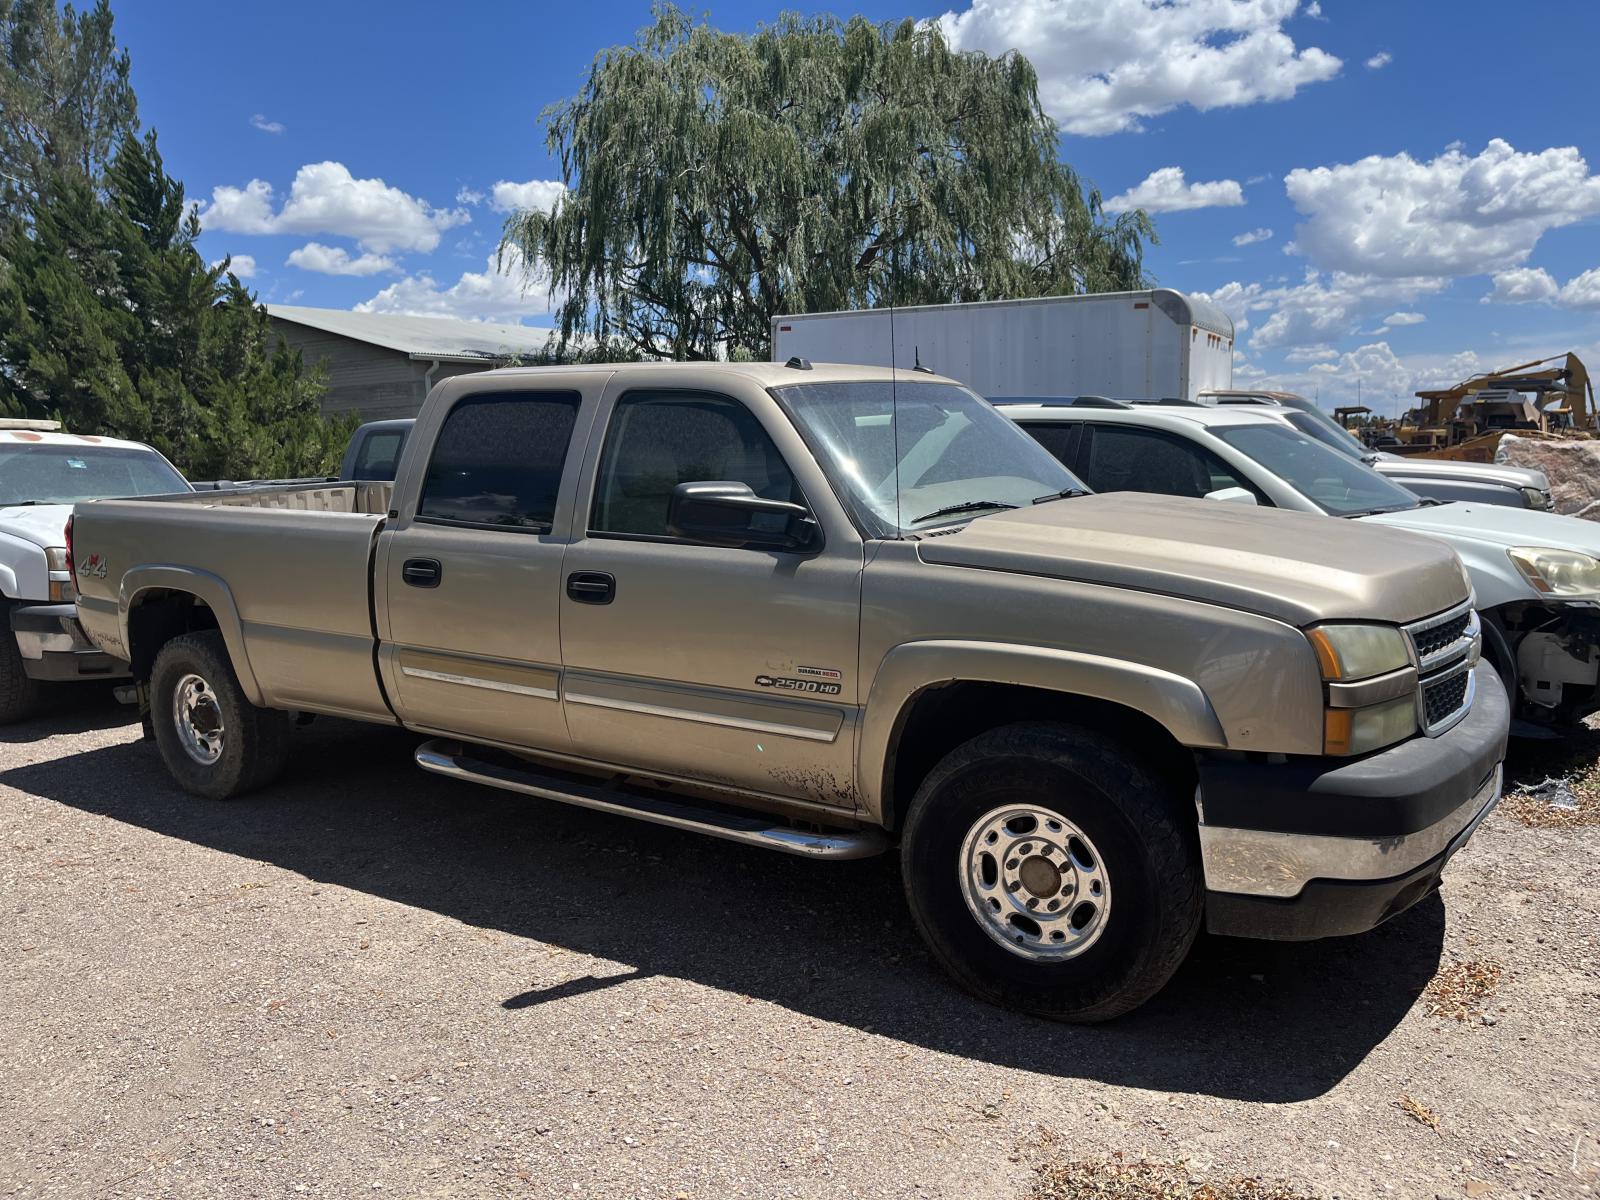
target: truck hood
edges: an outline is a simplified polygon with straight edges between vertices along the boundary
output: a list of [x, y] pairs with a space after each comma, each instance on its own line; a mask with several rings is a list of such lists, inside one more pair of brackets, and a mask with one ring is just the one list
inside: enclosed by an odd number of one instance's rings
[[1489, 464], [1449, 460], [1434, 460], [1383, 453], [1378, 456], [1379, 461], [1389, 467], [1390, 472], [1409, 474], [1421, 478], [1456, 479], [1468, 481], [1478, 480], [1517, 487], [1531, 487], [1542, 491], [1549, 489], [1549, 480], [1543, 471], [1500, 464]]
[[1600, 524], [1582, 519], [1545, 512], [1469, 502], [1456, 502], [1433, 506], [1424, 506], [1400, 512], [1376, 514], [1356, 520], [1363, 525], [1378, 524], [1437, 537], [1472, 540], [1492, 546], [1509, 547], [1546, 547], [1576, 550], [1600, 557]]
[[25, 506], [0, 506], [0, 532], [31, 542], [40, 547], [57, 547], [65, 545], [64, 527], [73, 510], [73, 504], [52, 504]]
[[1330, 517], [1212, 501], [1117, 492], [1062, 500], [976, 519], [955, 533], [924, 538], [917, 546], [922, 560], [932, 563], [1039, 575], [1163, 593], [1262, 614], [1300, 627], [1330, 619], [1406, 623], [1447, 609], [1467, 599], [1468, 589], [1455, 554], [1443, 542]]

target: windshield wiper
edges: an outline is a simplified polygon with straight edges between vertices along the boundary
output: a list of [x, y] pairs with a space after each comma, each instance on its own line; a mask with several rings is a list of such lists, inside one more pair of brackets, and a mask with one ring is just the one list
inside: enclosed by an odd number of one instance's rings
[[1060, 491], [1047, 494], [1033, 498], [1031, 503], [1036, 505], [1060, 499], [1073, 498], [1092, 494], [1087, 490], [1080, 488], [1068, 488]]
[[993, 500], [972, 500], [946, 506], [914, 519], [910, 522], [914, 525], [940, 517], [989, 509], [1008, 510], [1018, 508], [1015, 504]]

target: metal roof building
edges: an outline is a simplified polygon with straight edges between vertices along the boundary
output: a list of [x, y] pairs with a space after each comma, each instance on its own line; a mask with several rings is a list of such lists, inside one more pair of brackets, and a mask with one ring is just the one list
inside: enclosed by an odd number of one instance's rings
[[310, 307], [268, 304], [267, 311], [276, 333], [301, 354], [308, 368], [322, 362], [326, 369], [328, 388], [321, 402], [326, 416], [357, 413], [365, 420], [415, 416], [431, 385], [450, 376], [491, 369], [541, 352], [554, 335], [554, 330], [432, 317], [368, 313]]

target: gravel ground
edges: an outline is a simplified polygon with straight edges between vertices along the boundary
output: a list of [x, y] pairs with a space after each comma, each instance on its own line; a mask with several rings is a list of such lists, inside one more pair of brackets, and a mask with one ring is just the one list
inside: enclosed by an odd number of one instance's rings
[[[118, 709], [99, 705], [0, 731], [0, 891], [5, 970], [0, 976], [0, 1196], [580, 1196], [591, 1197], [942, 1196], [1016, 1200], [1070, 1177], [1072, 1161], [1181, 1163], [1179, 1185], [1261, 1176], [1322, 1197], [1584, 1196], [1600, 1188], [1600, 824], [1541, 829], [1496, 813], [1454, 862], [1442, 893], [1368, 936], [1302, 946], [1204, 939], [1173, 985], [1141, 1012], [1099, 1029], [1056, 1026], [994, 1010], [951, 990], [907, 927], [894, 860], [817, 865], [427, 776], [408, 764], [414, 739], [397, 731], [321, 722], [299, 733], [293, 768], [267, 795], [214, 805], [182, 796]], [[1549, 763], [1529, 757], [1517, 769], [1537, 781]]]

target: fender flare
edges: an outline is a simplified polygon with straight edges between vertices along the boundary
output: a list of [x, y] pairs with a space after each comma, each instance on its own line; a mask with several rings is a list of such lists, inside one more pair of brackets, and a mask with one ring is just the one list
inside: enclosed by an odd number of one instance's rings
[[247, 655], [242, 620], [231, 590], [222, 578], [209, 572], [190, 567], [170, 564], [142, 564], [128, 570], [121, 578], [118, 593], [118, 621], [123, 643], [131, 659], [133, 649], [129, 626], [131, 613], [139, 605], [141, 596], [155, 589], [190, 594], [200, 599], [211, 609], [223, 638], [242, 690], [253, 705], [262, 705], [262, 694]]
[[865, 708], [857, 754], [857, 779], [861, 803], [869, 815], [881, 822], [889, 818], [885, 783], [891, 750], [910, 706], [927, 688], [959, 682], [1011, 684], [1118, 704], [1144, 714], [1165, 728], [1178, 744], [1187, 748], [1226, 748], [1227, 739], [1218, 716], [1201, 687], [1190, 679], [1141, 664], [1082, 652], [1002, 643], [954, 640], [933, 640], [901, 644], [886, 654], [873, 681]]

